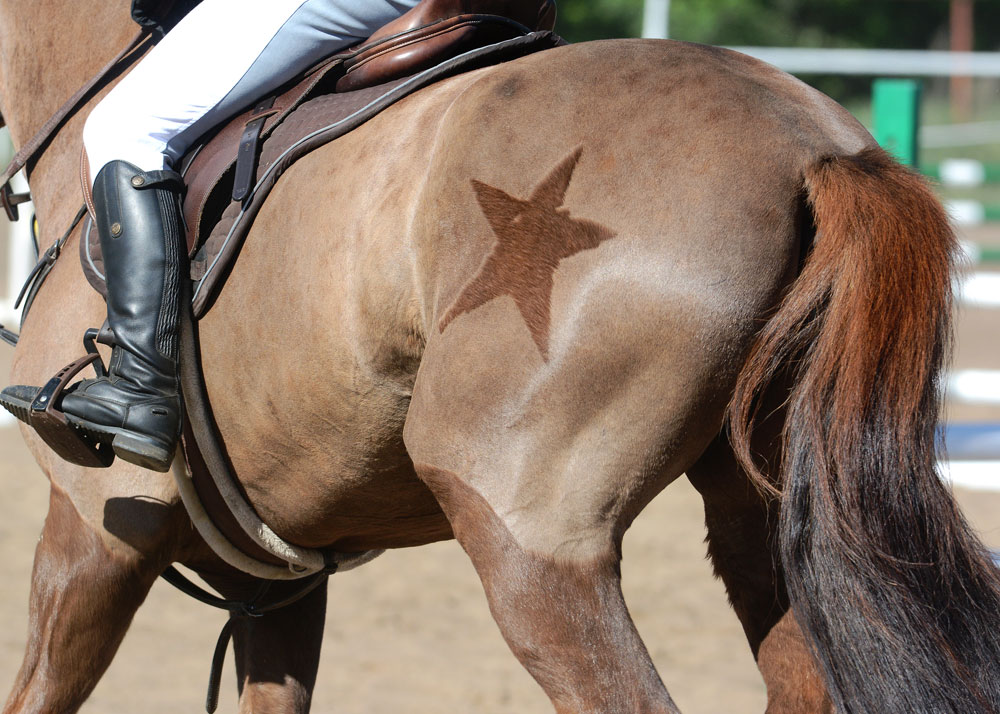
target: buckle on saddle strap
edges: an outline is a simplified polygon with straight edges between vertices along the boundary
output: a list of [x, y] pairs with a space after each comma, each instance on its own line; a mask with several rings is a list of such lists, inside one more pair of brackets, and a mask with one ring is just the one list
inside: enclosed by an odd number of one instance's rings
[[73, 464], [95, 468], [108, 468], [115, 459], [115, 454], [110, 444], [98, 442], [71, 424], [66, 418], [65, 414], [54, 406], [71, 379], [89, 365], [93, 364], [98, 377], [106, 374], [103, 363], [94, 343], [100, 332], [95, 329], [90, 329], [85, 332], [84, 343], [88, 354], [65, 366], [41, 388], [30, 405], [29, 422], [45, 443], [62, 458]]
[[0, 189], [0, 203], [3, 207], [9, 220], [13, 222], [19, 221], [19, 211], [18, 206], [31, 200], [31, 196], [29, 192], [19, 193], [13, 193], [9, 182], [5, 182]]

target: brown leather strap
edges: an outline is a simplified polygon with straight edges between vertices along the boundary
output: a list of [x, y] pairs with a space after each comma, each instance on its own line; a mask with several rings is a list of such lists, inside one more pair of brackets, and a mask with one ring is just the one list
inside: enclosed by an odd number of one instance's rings
[[259, 141], [264, 124], [267, 118], [272, 115], [276, 114], [280, 111], [272, 107], [276, 98], [272, 96], [263, 100], [254, 108], [242, 134], [237, 157], [232, 197], [233, 201], [241, 201], [248, 196], [255, 181]]
[[[147, 40], [151, 40], [151, 31], [144, 29], [113, 59], [83, 86], [52, 115], [41, 128], [15, 155], [0, 177], [0, 186], [6, 186], [13, 176], [42, 153], [50, 141], [69, 118], [77, 112], [94, 91], [104, 86], [105, 82], [114, 74], [115, 70], [122, 71], [133, 64], [149, 48], [144, 46]], [[127, 58], [129, 62], [121, 67], [117, 66]]]
[[[214, 191], [232, 164], [234, 153], [238, 153], [239, 141], [247, 123], [252, 120], [253, 110], [248, 110], [225, 125], [209, 142], [214, 145], [210, 151], [199, 151], [183, 173], [188, 188], [184, 203], [184, 215], [187, 228], [189, 250], [194, 251], [200, 237], [203, 212]], [[331, 71], [341, 66], [342, 59], [335, 57], [324, 61], [293, 86], [276, 96], [271, 107], [274, 111], [267, 116], [261, 128], [259, 140], [265, 139], [270, 132], [307, 97], [311, 95]]]
[[[258, 546], [245, 532], [232, 512], [227, 506], [214, 481], [210, 470], [200, 449], [189, 420], [185, 419], [183, 424], [181, 437], [186, 465], [192, 476], [192, 482], [209, 518], [222, 535], [234, 546], [247, 556], [270, 565], [285, 565], [286, 563]], [[215, 435], [202, 435], [202, 440], [215, 437]]]

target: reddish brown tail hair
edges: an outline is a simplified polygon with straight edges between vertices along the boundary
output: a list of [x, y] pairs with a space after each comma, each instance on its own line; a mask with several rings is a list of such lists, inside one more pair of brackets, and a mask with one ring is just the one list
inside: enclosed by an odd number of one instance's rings
[[[800, 274], [777, 311], [761, 331], [739, 381], [729, 413], [732, 443], [742, 463], [760, 487], [781, 496], [779, 548], [792, 608], [810, 640], [839, 712], [893, 713], [1000, 712], [1000, 578], [981, 545], [970, 532], [935, 470], [937, 421], [940, 409], [942, 369], [950, 349], [953, 263], [957, 245], [946, 215], [924, 180], [875, 148], [854, 155], [821, 159], [805, 173], [805, 188], [816, 226], [815, 242]], [[756, 407], [769, 383], [791, 370], [794, 384], [787, 403], [782, 474], [776, 486], [755, 465], [750, 445]]]

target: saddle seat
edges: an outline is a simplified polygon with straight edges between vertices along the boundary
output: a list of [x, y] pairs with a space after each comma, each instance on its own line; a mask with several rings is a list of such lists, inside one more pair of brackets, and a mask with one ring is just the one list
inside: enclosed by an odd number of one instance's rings
[[466, 51], [511, 38], [510, 21], [529, 31], [552, 30], [555, 23], [556, 9], [554, 0], [430, 0], [418, 4], [399, 18], [380, 29], [345, 61], [346, 74], [337, 83], [337, 91], [352, 91], [409, 75]]

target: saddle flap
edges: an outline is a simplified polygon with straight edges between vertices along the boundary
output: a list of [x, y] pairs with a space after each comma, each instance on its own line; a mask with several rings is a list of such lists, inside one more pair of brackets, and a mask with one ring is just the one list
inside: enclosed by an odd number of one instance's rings
[[[234, 179], [231, 173], [247, 128], [263, 116], [264, 122], [257, 126], [256, 142], [260, 142], [310, 95], [322, 91], [321, 84], [330, 72], [342, 65], [343, 59], [339, 56], [324, 61], [274, 98], [269, 107], [261, 111], [259, 104], [233, 119], [193, 151], [182, 172], [188, 188], [184, 204], [184, 217], [187, 228], [189, 254], [199, 244], [205, 228], [202, 224], [207, 215], [217, 216], [228, 202], [233, 192]], [[210, 204], [217, 209], [210, 211], [205, 210]]]

